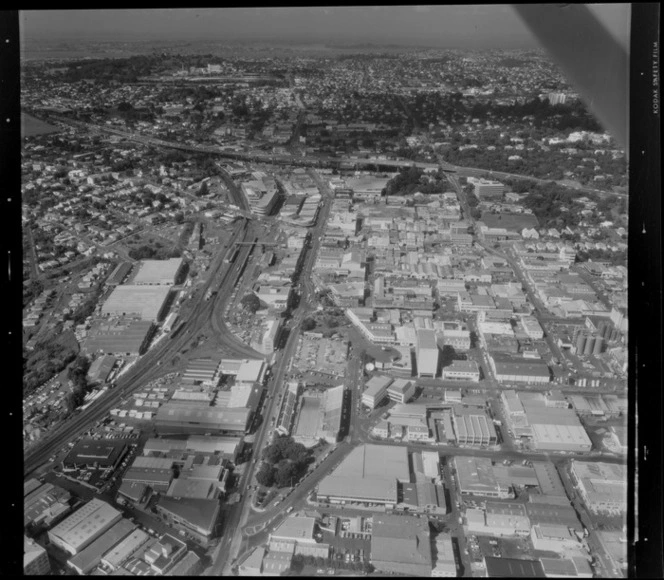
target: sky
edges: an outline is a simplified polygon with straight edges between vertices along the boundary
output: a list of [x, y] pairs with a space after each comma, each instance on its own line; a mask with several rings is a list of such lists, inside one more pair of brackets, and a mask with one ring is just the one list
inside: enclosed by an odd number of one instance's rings
[[[358, 6], [255, 8], [82, 10], [21, 11], [20, 16], [21, 34], [24, 41], [100, 41], [174, 40], [263, 41], [331, 43], [385, 43], [401, 45], [439, 46], [445, 48], [535, 48], [537, 42], [510, 5], [456, 5], [410, 6]], [[626, 46], [629, 38], [629, 19], [630, 9], [628, 4], [596, 4], [589, 6], [615, 38]]]

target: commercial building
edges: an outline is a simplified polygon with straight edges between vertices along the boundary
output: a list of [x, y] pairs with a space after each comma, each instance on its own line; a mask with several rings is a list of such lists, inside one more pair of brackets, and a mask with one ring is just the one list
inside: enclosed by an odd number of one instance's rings
[[101, 560], [101, 563], [112, 570], [116, 570], [147, 542], [150, 538], [149, 534], [140, 529], [135, 529], [125, 537], [125, 538], [104, 554]]
[[326, 558], [329, 556], [329, 544], [317, 543], [314, 537], [315, 518], [304, 516], [289, 516], [270, 536], [269, 546], [271, 552], [288, 552], [294, 555], [299, 555]]
[[341, 424], [341, 419], [344, 395], [344, 385], [321, 391], [307, 390], [300, 399], [300, 408], [293, 434], [295, 440], [307, 446], [314, 446], [321, 438], [332, 444], [336, 443]]
[[115, 524], [122, 519], [121, 513], [104, 501], [94, 498], [48, 532], [49, 541], [73, 555], [79, 552], [107, 531]]
[[414, 382], [405, 379], [397, 378], [387, 387], [387, 395], [389, 399], [400, 404], [405, 404], [412, 398], [415, 392], [416, 386]]
[[121, 519], [102, 535], [74, 556], [68, 561], [68, 565], [82, 575], [86, 575], [99, 565], [104, 554], [108, 552], [124, 538], [136, 528], [136, 525], [125, 519]]
[[251, 552], [249, 556], [238, 566], [238, 576], [260, 576], [263, 570], [263, 560], [266, 552], [264, 546], [259, 546]]
[[133, 285], [151, 285], [172, 286], [176, 283], [183, 264], [183, 258], [173, 258], [164, 260], [143, 260], [136, 275], [133, 280]]
[[371, 545], [371, 562], [378, 572], [405, 574], [411, 576], [430, 576], [433, 566], [428, 519], [423, 517], [405, 515], [377, 514], [374, 516]]
[[194, 576], [199, 575], [198, 572], [200, 570], [201, 560], [197, 554], [192, 551], [188, 551], [183, 558], [178, 561], [169, 571], [164, 574], [167, 576]]
[[625, 512], [627, 507], [627, 473], [626, 466], [621, 464], [612, 464], [600, 462], [594, 463], [572, 460], [570, 471], [571, 477], [586, 505], [592, 512], [607, 512], [613, 514], [620, 514]]
[[592, 578], [594, 575], [592, 567], [584, 557], [578, 556], [570, 558], [539, 558], [541, 563], [546, 577], [551, 578]]
[[437, 372], [439, 351], [436, 338], [436, 334], [433, 330], [425, 329], [419, 329], [417, 332], [416, 357], [418, 377], [427, 377], [434, 378]]
[[213, 482], [208, 480], [194, 479], [180, 477], [172, 480], [170, 485], [166, 494], [169, 497], [203, 499], [218, 499], [220, 492], [219, 487]]
[[50, 564], [46, 550], [32, 539], [24, 535], [24, 546], [23, 571], [24, 575], [47, 575], [51, 573], [51, 569]]
[[468, 177], [468, 183], [473, 185], [474, 193], [477, 199], [501, 197], [505, 190], [505, 185], [498, 181], [483, 179], [485, 178], [478, 178]]
[[362, 403], [372, 409], [376, 408], [387, 396], [387, 390], [394, 380], [391, 377], [383, 375], [375, 375], [366, 383], [364, 392], [362, 394]]
[[335, 503], [360, 502], [380, 503], [389, 506], [394, 506], [397, 502], [397, 482], [408, 483], [410, 479], [407, 449], [403, 447], [376, 445], [361, 445], [353, 450], [334, 471], [320, 482], [318, 489], [318, 498]]
[[159, 408], [155, 420], [155, 426], [158, 434], [175, 434], [179, 433], [192, 434], [217, 434], [228, 433], [241, 434], [245, 432], [250, 418], [250, 408], [220, 408], [194, 405], [186, 406], [169, 403]]
[[[171, 468], [147, 467], [137, 467], [131, 466], [122, 477], [123, 485], [131, 486], [133, 484], [142, 484], [151, 488], [156, 491], [164, 492], [168, 489], [173, 477], [173, 472]], [[170, 460], [170, 465], [173, 466], [173, 460]]]
[[[459, 405], [453, 406], [452, 423], [456, 440], [459, 445], [480, 446], [495, 445], [497, 442], [497, 434], [493, 423], [484, 410], [477, 408], [470, 408]], [[450, 434], [446, 433], [447, 438], [450, 439]]]
[[548, 524], [538, 524], [531, 527], [531, 538], [533, 546], [536, 550], [559, 552], [581, 548], [579, 540], [575, 534], [566, 526], [562, 525]]
[[460, 493], [475, 496], [482, 496], [503, 499], [514, 497], [513, 493], [509, 485], [499, 482], [494, 473], [492, 462], [490, 458], [457, 456], [454, 459], [454, 465], [456, 469], [456, 476]]
[[184, 452], [211, 454], [218, 455], [223, 458], [234, 462], [243, 449], [243, 442], [241, 438], [233, 437], [208, 436], [193, 435], [185, 439], [151, 438], [147, 440], [143, 448], [143, 453], [147, 455], [161, 453], [166, 453], [176, 450]]
[[85, 468], [92, 469], [97, 469], [116, 468], [126, 453], [127, 445], [125, 441], [104, 439], [99, 440], [89, 439], [83, 439], [74, 446], [65, 458], [62, 463], [64, 470], [72, 470]]
[[102, 307], [101, 312], [103, 316], [123, 316], [139, 318], [144, 321], [156, 322], [164, 317], [167, 299], [171, 290], [169, 286], [134, 285], [122, 285], [115, 287], [111, 294]]
[[443, 380], [451, 380], [473, 382], [479, 382], [480, 378], [480, 373], [478, 365], [475, 361], [470, 361], [456, 360], [451, 363], [453, 364], [443, 367], [442, 376]]
[[187, 553], [187, 547], [185, 543], [177, 538], [170, 534], [164, 534], [156, 544], [152, 546], [144, 553], [143, 558], [145, 562], [149, 564], [153, 575], [164, 575]]
[[170, 525], [181, 531], [202, 546], [207, 546], [209, 542], [216, 533], [217, 524], [220, 510], [219, 500], [205, 499], [185, 499], [161, 496], [156, 506], [157, 513]]

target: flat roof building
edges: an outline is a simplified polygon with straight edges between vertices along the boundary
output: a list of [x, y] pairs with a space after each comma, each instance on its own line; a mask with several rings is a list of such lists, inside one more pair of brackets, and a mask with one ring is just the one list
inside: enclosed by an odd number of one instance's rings
[[362, 394], [362, 403], [372, 409], [376, 408], [387, 396], [387, 390], [389, 386], [395, 380], [391, 377], [382, 375], [376, 375], [366, 382], [364, 391]]
[[475, 361], [468, 361], [456, 360], [450, 365], [443, 368], [442, 375], [443, 380], [452, 380], [474, 382], [479, 382], [480, 378], [480, 373], [478, 365]]
[[599, 462], [587, 462], [572, 460], [571, 464], [570, 473], [575, 484], [588, 508], [594, 512], [606, 512], [616, 514], [625, 513], [627, 506], [627, 470], [625, 465]]
[[437, 375], [438, 359], [439, 353], [435, 331], [427, 329], [419, 329], [417, 332], [416, 357], [418, 377], [428, 377], [433, 378]]
[[49, 540], [56, 545], [73, 555], [79, 552], [103, 534], [122, 518], [121, 513], [104, 501], [94, 498], [48, 532]]
[[511, 578], [520, 578], [545, 577], [544, 570], [540, 561], [499, 557], [485, 557], [486, 574], [488, 577]]
[[102, 353], [108, 355], [119, 355], [136, 356], [144, 353], [152, 336], [153, 322], [146, 320], [138, 320], [131, 318], [121, 317], [117, 318], [96, 320], [92, 324], [82, 345], [83, 350], [92, 354]]
[[196, 434], [218, 434], [226, 432], [239, 433], [244, 433], [248, 425], [250, 410], [246, 408], [222, 408], [193, 405], [185, 406], [169, 403], [158, 410], [155, 420], [155, 426], [159, 434], [189, 433]]
[[117, 466], [125, 454], [127, 447], [126, 442], [119, 440], [99, 439], [101, 440], [87, 439], [83, 439], [75, 445], [67, 455], [63, 461], [63, 469], [79, 469], [85, 467], [95, 469], [104, 469]]
[[349, 501], [379, 503], [393, 506], [397, 501], [397, 482], [409, 483], [410, 479], [407, 449], [403, 447], [366, 444], [355, 448], [334, 471], [320, 482], [318, 489], [318, 498], [325, 498], [334, 503]]
[[131, 285], [120, 285], [115, 288], [102, 307], [101, 312], [103, 316], [122, 316], [135, 317], [145, 321], [155, 322], [163, 318], [167, 298], [171, 290], [169, 286]]
[[49, 575], [51, 572], [50, 562], [46, 550], [32, 539], [24, 535], [24, 544], [23, 571], [24, 575]]
[[175, 284], [178, 275], [183, 265], [183, 258], [172, 258], [164, 260], [143, 260], [138, 271], [133, 280], [133, 285], [156, 285], [171, 286]]
[[210, 499], [187, 499], [161, 496], [156, 506], [157, 511], [167, 523], [181, 530], [199, 544], [206, 546], [210, 539], [215, 535], [220, 509], [219, 501]]
[[505, 499], [513, 497], [513, 493], [509, 486], [499, 482], [494, 474], [492, 462], [489, 458], [459, 456], [455, 456], [454, 461], [459, 490], [462, 494], [475, 495]]

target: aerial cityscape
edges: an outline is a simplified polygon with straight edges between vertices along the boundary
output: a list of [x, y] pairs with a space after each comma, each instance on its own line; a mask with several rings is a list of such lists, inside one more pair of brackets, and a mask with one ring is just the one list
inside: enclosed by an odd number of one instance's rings
[[[169, 38], [157, 27], [181, 12], [184, 29], [190, 11], [91, 11], [91, 26], [109, 16], [97, 39], [82, 10], [69, 13], [82, 38], [40, 38], [38, 12], [24, 14], [21, 65], [22, 138], [24, 569], [26, 575], [358, 576], [620, 578], [628, 575], [627, 237], [629, 193], [625, 144], [603, 125], [559, 63], [533, 39], [509, 7], [499, 7], [489, 46], [452, 46], [359, 37], [292, 39], [237, 37]], [[147, 14], [158, 24], [144, 39], [107, 37], [115, 23], [130, 32]], [[213, 9], [194, 14], [203, 27], [235, 10]], [[490, 17], [468, 5], [464, 22]], [[519, 46], [497, 38], [511, 25]], [[427, 7], [409, 7], [418, 18], [433, 18]], [[286, 31], [285, 19], [275, 14], [273, 29]]]

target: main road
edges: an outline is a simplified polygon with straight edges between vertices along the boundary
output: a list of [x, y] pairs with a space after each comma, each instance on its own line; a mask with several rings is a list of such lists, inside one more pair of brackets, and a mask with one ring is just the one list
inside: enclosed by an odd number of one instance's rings
[[[225, 255], [232, 251], [233, 245], [240, 237], [244, 240], [247, 234], [247, 224], [245, 220], [240, 220], [235, 225], [235, 229], [226, 247], [225, 252], [220, 252], [211, 265], [209, 276], [199, 293], [195, 296], [192, 310], [180, 329], [171, 338], [160, 343], [141, 357], [129, 371], [118, 380], [115, 388], [92, 404], [89, 408], [66, 421], [45, 437], [44, 442], [26, 452], [24, 466], [24, 475], [27, 476], [44, 463], [50, 455], [61, 448], [64, 442], [71, 441], [97, 421], [101, 419], [122, 399], [130, 395], [133, 391], [168, 371], [164, 362], [182, 350], [195, 333], [207, 324], [217, 302], [225, 299], [224, 292], [238, 273], [237, 261], [226, 268], [224, 262]], [[219, 291], [213, 300], [205, 301], [203, 297], [212, 284], [219, 284]]]

